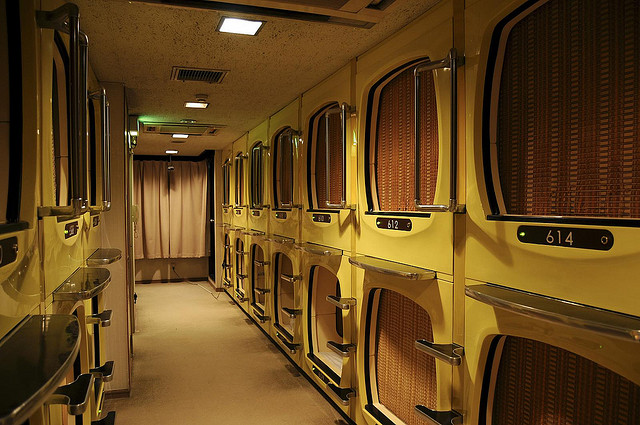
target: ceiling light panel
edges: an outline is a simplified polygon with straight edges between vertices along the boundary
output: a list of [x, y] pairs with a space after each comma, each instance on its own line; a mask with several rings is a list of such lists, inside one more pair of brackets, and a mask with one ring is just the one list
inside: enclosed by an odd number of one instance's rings
[[218, 31], [226, 33], [240, 34], [245, 35], [256, 35], [262, 26], [264, 22], [262, 21], [247, 20], [238, 18], [223, 17], [219, 26]]
[[190, 136], [187, 134], [173, 134], [172, 137], [178, 139], [186, 139]]
[[178, 154], [178, 150], [166, 150], [165, 153], [169, 155], [176, 154]]
[[209, 106], [209, 102], [190, 101], [186, 101], [183, 105], [187, 108], [200, 109], [205, 109]]

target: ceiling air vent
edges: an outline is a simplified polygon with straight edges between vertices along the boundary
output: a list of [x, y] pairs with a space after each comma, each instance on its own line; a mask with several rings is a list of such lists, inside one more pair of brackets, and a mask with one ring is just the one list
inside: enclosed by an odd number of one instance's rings
[[[217, 135], [219, 130], [225, 127], [224, 125], [214, 124], [189, 124], [173, 123], [167, 122], [169, 123], [142, 123], [142, 132], [146, 133], [170, 135], [178, 133], [193, 136], [213, 136]], [[180, 139], [180, 143], [184, 140]]]
[[173, 66], [170, 80], [181, 81], [191, 81], [211, 83], [221, 83], [229, 71], [227, 70], [208, 69], [183, 67]]

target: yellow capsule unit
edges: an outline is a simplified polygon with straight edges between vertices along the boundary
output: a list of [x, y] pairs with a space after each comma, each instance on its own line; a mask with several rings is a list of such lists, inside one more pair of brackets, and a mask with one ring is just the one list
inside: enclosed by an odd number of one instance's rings
[[301, 365], [303, 349], [302, 344], [302, 325], [304, 304], [303, 303], [303, 279], [300, 267], [300, 256], [293, 239], [273, 235], [269, 237], [271, 245], [271, 264], [272, 284], [270, 301], [273, 314], [271, 332], [271, 336], [282, 348], [285, 352], [297, 365]]
[[[400, 33], [393, 36], [358, 58], [356, 79], [357, 107], [359, 117], [358, 148], [358, 228], [356, 232], [357, 253], [437, 271], [443, 279], [451, 280], [453, 263], [453, 214], [460, 208], [453, 205], [456, 194], [452, 187], [451, 170], [452, 138], [456, 137], [452, 129], [452, 76], [457, 68], [456, 55], [453, 49], [453, 6], [451, 1], [441, 2]], [[419, 83], [419, 102], [415, 103], [416, 83]], [[416, 140], [415, 125], [419, 125], [420, 139]], [[414, 119], [417, 113], [419, 122]]]
[[[15, 73], [16, 65], [23, 63], [35, 63], [37, 42], [33, 20], [35, 9], [31, 2], [23, 2], [9, 5], [4, 0], [0, 5], [1, 12], [0, 21], [6, 29], [2, 31], [0, 42], [3, 46], [13, 42], [22, 54], [9, 57], [8, 52], [2, 52], [9, 60], [2, 60], [0, 66], [0, 141], [0, 198], [0, 244], [1, 248], [0, 263], [0, 338], [5, 335], [38, 306], [41, 300], [41, 256], [38, 242], [37, 207], [40, 201], [40, 168], [36, 166], [40, 150], [41, 136], [38, 132], [37, 69], [28, 67], [21, 73]], [[32, 131], [15, 131], [21, 127]], [[11, 26], [8, 22], [16, 22], [20, 24]]]
[[[633, 201], [639, 182], [629, 177], [638, 170], [631, 140], [638, 137], [638, 124], [624, 118], [638, 113], [638, 105], [617, 93], [638, 91], [637, 83], [628, 83], [634, 68], [631, 57], [619, 58], [615, 52], [619, 47], [638, 48], [638, 24], [627, 20], [629, 10], [638, 7], [634, 1], [578, 3], [577, 1], [468, 1], [465, 11], [466, 50], [467, 178], [465, 341], [465, 408], [469, 423], [499, 423], [505, 415], [518, 418], [530, 415], [523, 399], [537, 412], [552, 410], [562, 423], [632, 423], [638, 421], [637, 405], [640, 395], [638, 368], [640, 313], [637, 303], [638, 289], [632, 282], [638, 271], [637, 225], [640, 214]], [[554, 396], [556, 390], [565, 394], [567, 386], [586, 389], [571, 400], [571, 408], [566, 409], [566, 398]], [[518, 385], [506, 399], [505, 386]], [[603, 388], [596, 396], [592, 388]], [[581, 77], [594, 74], [593, 80]], [[614, 103], [616, 108], [602, 107]]]
[[269, 230], [271, 234], [299, 240], [300, 236], [300, 213], [301, 205], [299, 155], [300, 142], [299, 131], [299, 115], [300, 99], [296, 100], [269, 118], [269, 137], [271, 149], [271, 165], [270, 170], [272, 186], [271, 191], [271, 207], [269, 225]]
[[271, 195], [271, 177], [269, 172], [270, 168], [270, 157], [271, 153], [270, 144], [270, 140], [268, 136], [268, 129], [269, 121], [267, 120], [249, 132], [247, 150], [248, 158], [246, 162], [248, 179], [247, 183], [248, 187], [248, 205], [249, 211], [247, 221], [247, 228], [254, 231], [265, 232], [269, 232], [269, 212]]
[[457, 103], [457, 71], [463, 60], [453, 47], [453, 1], [439, 3], [405, 29], [358, 58], [356, 80], [359, 120], [358, 143], [358, 226], [355, 231], [355, 253], [349, 260], [355, 269], [353, 287], [358, 311], [357, 378], [360, 410], [356, 422], [365, 424], [418, 424], [444, 417], [459, 420], [460, 416], [453, 406], [453, 367], [459, 367], [461, 348], [453, 343], [454, 304], [453, 263], [453, 214], [464, 211], [457, 201], [456, 147]]
[[233, 219], [232, 202], [234, 181], [233, 172], [233, 149], [231, 145], [228, 148], [222, 151], [222, 207], [222, 214], [223, 224], [231, 225]]
[[248, 207], [248, 178], [249, 174], [248, 171], [249, 163], [247, 151], [247, 146], [248, 136], [244, 135], [233, 143], [232, 159], [233, 187], [233, 197], [231, 200], [233, 213], [232, 224], [236, 227], [246, 229], [247, 225]]
[[351, 265], [342, 250], [305, 242], [296, 246], [302, 255], [302, 272], [304, 283], [302, 325], [304, 345], [304, 359], [306, 372], [327, 394], [337, 407], [350, 417], [355, 418], [358, 405], [355, 375], [356, 367], [357, 336], [355, 332], [356, 310], [356, 298], [352, 295], [351, 278]]
[[300, 164], [303, 190], [302, 241], [317, 243], [351, 252], [353, 225], [355, 221], [355, 197], [352, 191], [355, 180], [355, 127], [356, 122], [351, 90], [355, 71], [354, 61], [302, 95], [301, 111], [303, 119], [303, 141], [300, 151], [301, 157]]
[[249, 253], [247, 267], [249, 281], [244, 283], [248, 285], [247, 299], [249, 297], [250, 309], [250, 314], [263, 329], [270, 335], [273, 317], [273, 276], [272, 272], [273, 268], [271, 260], [271, 243], [268, 241], [265, 233], [257, 230], [248, 230], [243, 232], [246, 236], [247, 245]]

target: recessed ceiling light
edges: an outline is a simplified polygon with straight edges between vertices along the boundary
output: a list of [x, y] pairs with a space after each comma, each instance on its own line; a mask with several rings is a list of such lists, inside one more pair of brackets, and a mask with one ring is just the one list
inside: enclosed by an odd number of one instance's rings
[[186, 101], [183, 105], [187, 108], [206, 109], [209, 105], [209, 102], [199, 101]]
[[136, 137], [134, 136], [138, 136], [138, 131], [134, 130], [133, 130], [129, 132], [130, 135]]
[[190, 136], [187, 134], [173, 134], [172, 137], [178, 139], [186, 139]]
[[228, 33], [240, 34], [245, 35], [256, 35], [262, 26], [264, 22], [262, 21], [257, 21], [241, 19], [237, 18], [223, 17], [219, 26], [218, 31]]
[[198, 122], [194, 119], [182, 119], [181, 118], [180, 123], [191, 124]]
[[176, 154], [178, 154], [178, 150], [166, 150], [165, 153], [169, 155]]

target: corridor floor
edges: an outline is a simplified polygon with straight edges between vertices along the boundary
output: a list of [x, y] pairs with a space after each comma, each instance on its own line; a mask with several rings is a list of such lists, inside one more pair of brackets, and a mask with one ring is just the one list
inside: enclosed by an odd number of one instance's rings
[[[135, 285], [138, 296], [136, 308], [137, 328], [134, 338], [134, 354], [131, 398], [106, 400], [104, 411], [117, 410], [116, 422], [121, 425], [233, 425], [237, 424], [284, 425], [345, 425], [341, 417], [264, 335], [224, 293], [215, 293], [216, 298], [199, 286], [185, 283]], [[209, 285], [202, 283], [209, 290]]]

